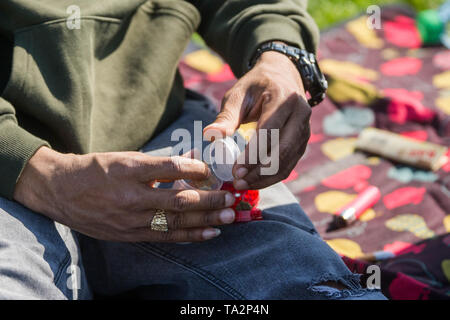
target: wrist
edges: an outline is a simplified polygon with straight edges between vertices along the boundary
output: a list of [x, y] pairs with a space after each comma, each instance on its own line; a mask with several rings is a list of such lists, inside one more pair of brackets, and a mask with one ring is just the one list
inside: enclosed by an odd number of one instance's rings
[[289, 80], [293, 83], [297, 84], [299, 89], [299, 93], [306, 99], [305, 91], [302, 79], [300, 73], [292, 60], [287, 56], [282, 53], [275, 51], [268, 51], [261, 54], [254, 67], [255, 68], [266, 68], [270, 69], [273, 75], [278, 74], [284, 78]]
[[[274, 63], [281, 60], [280, 67], [282, 70], [282, 65], [287, 66], [286, 59], [278, 58], [279, 55], [269, 54], [265, 54], [269, 52], [274, 51], [286, 56], [288, 60], [291, 60], [297, 70], [297, 80], [299, 77], [303, 88], [302, 92], [308, 91], [308, 97], [307, 101], [311, 107], [315, 106], [324, 100], [328, 86], [327, 80], [321, 71], [314, 54], [302, 49], [292, 46], [290, 46], [279, 41], [272, 41], [263, 44], [258, 48], [253, 58], [248, 64], [250, 69], [258, 63], [261, 64], [266, 64], [262, 61], [271, 61], [267, 63]], [[292, 67], [287, 67], [287, 69], [280, 72], [290, 73], [285, 70], [292, 70]], [[273, 57], [268, 59], [262, 58], [263, 55]], [[271, 69], [276, 71], [276, 68]], [[293, 71], [291, 74], [295, 74]]]
[[287, 56], [282, 53], [275, 51], [266, 51], [268, 52], [263, 52], [257, 61], [255, 65], [256, 66], [263, 64], [273, 65], [274, 67], [278, 68], [282, 67], [284, 69], [291, 70], [289, 71], [294, 72], [300, 76], [300, 74], [298, 70], [292, 60]]
[[47, 209], [45, 204], [52, 194], [51, 187], [51, 182], [55, 173], [61, 170], [61, 168], [65, 167], [68, 160], [69, 155], [62, 154], [44, 146], [38, 149], [35, 153], [29, 160], [25, 166], [17, 182], [13, 196], [14, 200], [33, 210], [43, 213]]
[[[255, 53], [256, 59], [249, 63], [255, 66], [262, 63], [266, 65], [266, 63], [275, 65], [280, 64], [283, 66], [288, 67], [291, 71], [295, 71], [300, 76], [299, 72], [294, 62], [285, 54], [279, 51], [271, 50], [267, 51], [263, 51], [262, 53]], [[281, 41], [271, 41], [270, 43], [281, 45], [288, 45]]]

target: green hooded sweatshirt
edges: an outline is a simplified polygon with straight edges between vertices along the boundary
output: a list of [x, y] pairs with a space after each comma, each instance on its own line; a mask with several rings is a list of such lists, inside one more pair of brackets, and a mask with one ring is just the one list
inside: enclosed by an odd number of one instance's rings
[[306, 11], [306, 0], [123, 0], [0, 0], [0, 196], [11, 199], [18, 179], [26, 163], [39, 147], [47, 145], [58, 151], [82, 154], [93, 152], [137, 150], [148, 140], [167, 126], [179, 115], [184, 99], [184, 88], [177, 66], [193, 32], [198, 31], [209, 46], [222, 56], [230, 65], [235, 75], [239, 77], [245, 73], [247, 64], [259, 45], [270, 40], [279, 40], [315, 52], [319, 34], [316, 26]]

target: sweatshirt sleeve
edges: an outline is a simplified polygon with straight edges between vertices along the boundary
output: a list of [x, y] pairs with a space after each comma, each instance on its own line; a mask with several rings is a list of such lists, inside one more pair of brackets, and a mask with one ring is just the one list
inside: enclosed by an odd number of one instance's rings
[[20, 176], [27, 162], [42, 145], [50, 146], [47, 142], [36, 137], [20, 127], [15, 116], [15, 111], [12, 105], [7, 101], [0, 97], [0, 196], [12, 199], [16, 183]]
[[224, 58], [229, 64], [236, 76], [240, 77], [246, 72], [248, 63], [257, 49], [262, 43], [273, 40], [279, 40], [312, 52], [316, 51], [319, 38], [319, 29], [307, 11], [307, 0], [189, 0], [201, 13], [202, 21], [198, 31], [209, 46]]

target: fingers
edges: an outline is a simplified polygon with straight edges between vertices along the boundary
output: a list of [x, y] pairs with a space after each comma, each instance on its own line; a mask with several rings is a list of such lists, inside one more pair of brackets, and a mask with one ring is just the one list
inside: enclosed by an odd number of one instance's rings
[[139, 215], [139, 218], [133, 219], [137, 224], [130, 230], [122, 234], [122, 241], [133, 242], [143, 241], [147, 242], [195, 242], [208, 240], [216, 237], [220, 235], [220, 229], [210, 227], [230, 224], [234, 222], [235, 218], [235, 212], [231, 209], [224, 209], [207, 212], [203, 211], [189, 212], [166, 212], [165, 214], [167, 221], [168, 231], [164, 232], [151, 230], [151, 222], [157, 210], [153, 210], [150, 214], [145, 213]]
[[271, 150], [270, 161], [278, 161], [279, 165], [279, 169], [275, 174], [267, 175], [263, 175], [261, 169], [273, 164], [243, 167], [238, 167], [235, 171], [235, 175], [236, 179], [234, 183], [235, 188], [239, 190], [248, 189], [258, 189], [266, 187], [283, 180], [287, 178], [296, 165], [300, 158], [305, 152], [310, 135], [309, 120], [310, 114], [309, 109], [299, 110], [297, 105], [291, 105], [290, 108], [297, 107], [297, 110], [288, 116], [287, 122], [282, 127], [279, 143], [277, 145], [277, 150]]
[[148, 189], [143, 192], [142, 200], [140, 204], [142, 211], [148, 211], [157, 208], [175, 212], [196, 211], [207, 211], [228, 208], [234, 204], [235, 198], [230, 192], [224, 191], [183, 190], [165, 189]]
[[220, 235], [221, 232], [220, 229], [210, 228], [201, 228], [183, 229], [164, 232], [152, 231], [148, 228], [143, 228], [137, 229], [130, 237], [129, 241], [136, 242], [136, 241], [145, 242], [196, 242], [208, 240], [212, 239]]
[[[258, 176], [251, 176], [251, 181], [247, 178], [249, 173], [257, 169], [261, 168], [261, 156], [266, 155], [272, 157], [277, 155], [271, 153], [272, 144], [278, 147], [279, 143], [277, 136], [272, 137], [273, 132], [272, 129], [279, 130], [284, 130], [286, 124], [294, 110], [293, 105], [299, 101], [295, 98], [288, 98], [284, 103], [280, 103], [279, 99], [272, 96], [268, 96], [263, 103], [263, 111], [258, 124], [256, 135], [252, 137], [244, 152], [240, 155], [245, 157], [245, 161], [240, 160], [233, 168], [233, 174], [236, 179], [235, 187], [238, 187], [239, 190], [248, 189], [248, 185], [260, 179]], [[245, 177], [246, 181], [238, 181]], [[278, 161], [279, 159], [274, 159]], [[248, 182], [248, 184], [243, 183]]]
[[[208, 211], [180, 212], [166, 212], [165, 214], [167, 221], [168, 229], [172, 231], [175, 230], [191, 228], [216, 226], [225, 225], [233, 223], [235, 219], [235, 211], [229, 208], [220, 210]], [[151, 213], [143, 213], [139, 215], [139, 220], [137, 220], [134, 228], [148, 227], [155, 214], [156, 210], [151, 210]]]
[[216, 226], [230, 224], [234, 222], [235, 217], [235, 213], [233, 209], [227, 208], [229, 209], [218, 210], [210, 212], [192, 212], [172, 213], [167, 216], [169, 230], [175, 230], [188, 228], [201, 227]]
[[[234, 181], [235, 188], [240, 190], [251, 189], [261, 189], [270, 186], [283, 180], [287, 178], [296, 165], [298, 156], [294, 154], [290, 156], [290, 160], [286, 160], [280, 159], [280, 163], [286, 163], [280, 169], [279, 173], [274, 175], [261, 175], [260, 167], [255, 168], [243, 179], [239, 181]], [[304, 143], [300, 149], [300, 154], [303, 154], [308, 143]]]
[[222, 101], [221, 111], [218, 115], [213, 123], [204, 128], [203, 132], [205, 139], [212, 140], [213, 136], [216, 139], [219, 134], [219, 137], [228, 136], [232, 135], [239, 126], [243, 117], [243, 113], [245, 108], [243, 107], [245, 98], [245, 91], [237, 89], [232, 89], [227, 93]]
[[137, 160], [137, 169], [136, 174], [139, 176], [140, 180], [146, 183], [151, 180], [168, 180], [185, 179], [200, 180], [207, 179], [211, 173], [208, 167], [204, 162], [186, 157], [175, 156], [173, 157], [153, 157], [145, 155]]

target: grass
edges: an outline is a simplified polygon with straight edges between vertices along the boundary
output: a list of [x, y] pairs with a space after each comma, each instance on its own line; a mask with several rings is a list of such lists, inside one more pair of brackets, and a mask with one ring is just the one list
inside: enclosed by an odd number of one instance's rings
[[445, 0], [309, 0], [309, 8], [308, 10], [314, 18], [321, 29], [326, 28], [334, 24], [352, 17], [362, 12], [365, 12], [368, 6], [373, 5], [399, 4], [404, 3], [409, 4], [417, 10], [422, 10], [432, 8], [436, 8]]

